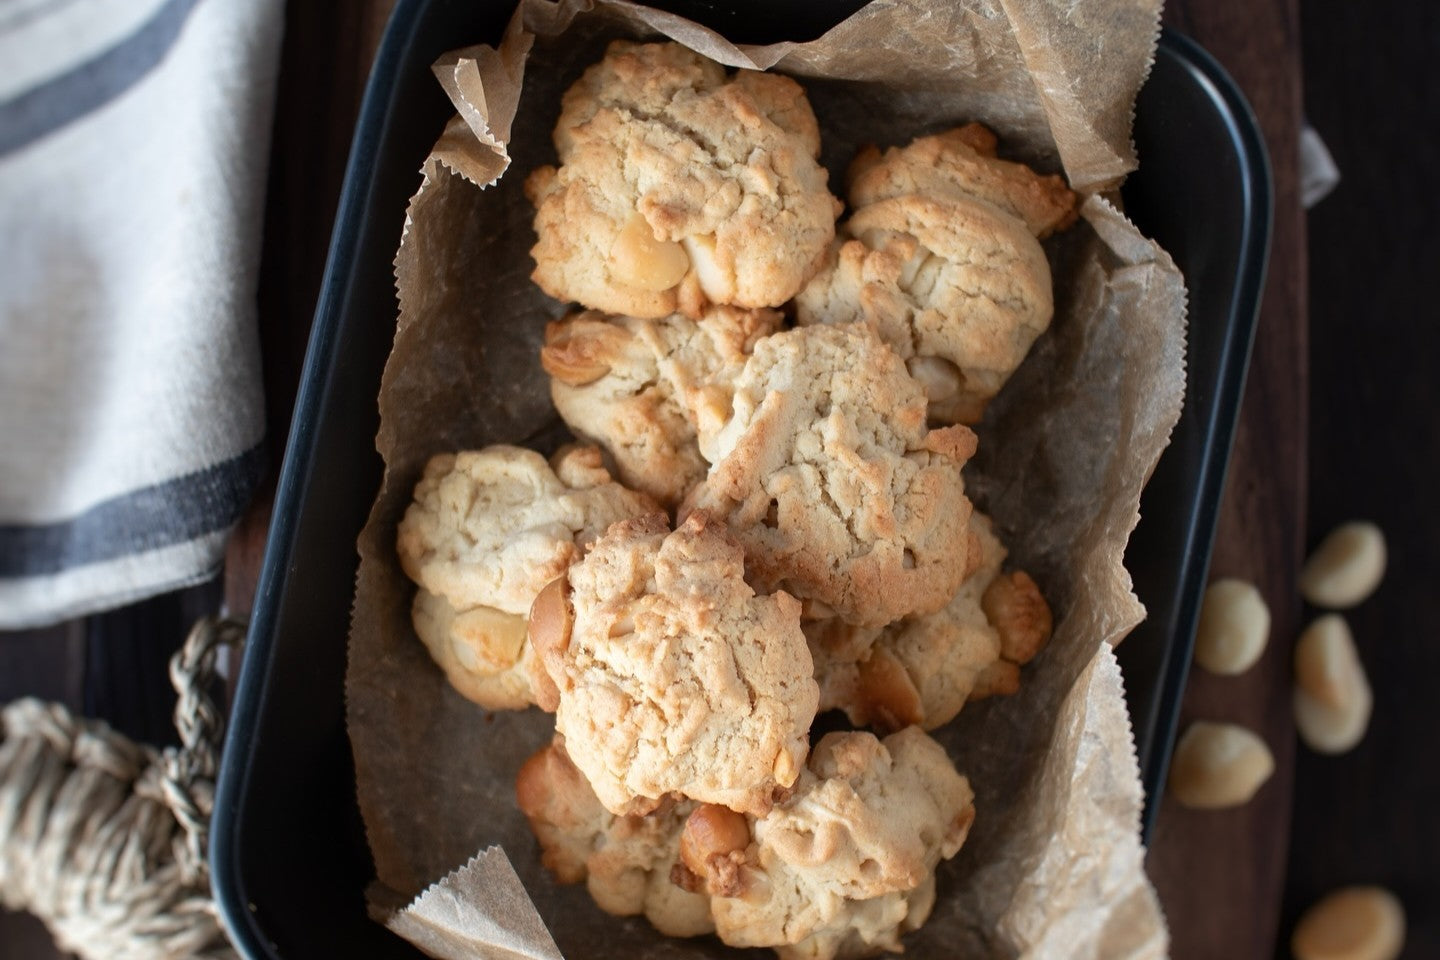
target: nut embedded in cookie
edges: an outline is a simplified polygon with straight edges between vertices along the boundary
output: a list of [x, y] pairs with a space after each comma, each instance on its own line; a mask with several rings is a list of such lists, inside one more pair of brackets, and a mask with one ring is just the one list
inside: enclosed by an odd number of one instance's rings
[[606, 316], [595, 311], [578, 312], [548, 326], [541, 362], [551, 379], [551, 395], [557, 409], [575, 434], [603, 446], [613, 458], [621, 481], [672, 508], [705, 476], [709, 466], [698, 443], [697, 424], [722, 422], [730, 413], [730, 385], [757, 341], [779, 329], [782, 317], [775, 311], [712, 307], [696, 321], [679, 314], [656, 320]]
[[561, 166], [536, 168], [525, 183], [527, 195], [536, 208], [535, 282], [551, 296], [610, 313], [656, 319], [680, 311], [698, 317], [706, 304], [727, 304], [750, 308], [775, 307], [789, 300], [814, 273], [832, 237], [840, 203], [828, 192], [826, 171], [818, 164], [819, 130], [801, 87], [788, 77], [743, 70], [729, 78], [722, 67], [675, 43], [637, 44], [617, 40], [567, 93], [555, 138]]
[[569, 759], [560, 738], [534, 755], [521, 767], [516, 784], [517, 804], [526, 816], [542, 848], [542, 862], [562, 884], [585, 881], [590, 894], [603, 910], [619, 917], [643, 914], [659, 931], [671, 936], [696, 936], [713, 931], [707, 895], [686, 890], [671, 881], [679, 860], [680, 834], [695, 804], [688, 802], [671, 803], [646, 816], [615, 816], [601, 805], [585, 779]]
[[745, 549], [749, 574], [766, 589], [784, 589], [812, 605], [822, 604], [847, 623], [876, 627], [908, 615], [937, 611], [954, 595], [967, 571], [967, 524], [971, 511], [959, 470], [975, 450], [975, 435], [963, 426], [927, 430], [924, 396], [896, 354], [860, 324], [803, 327], [761, 339], [734, 385], [732, 417], [715, 436], [701, 441], [716, 457], [707, 480], [687, 498], [681, 512], [698, 509], [724, 520]]
[[1050, 325], [1054, 310], [1050, 268], [1042, 248], [1019, 219], [984, 201], [968, 196], [907, 195], [874, 202], [858, 209], [841, 231], [852, 239], [838, 241], [818, 274], [796, 298], [796, 316], [800, 325], [864, 323], [897, 352], [925, 391], [931, 423], [978, 423], [986, 405], [1021, 363], [1037, 337]]
[[519, 709], [535, 701], [530, 675], [537, 669], [526, 636], [526, 616], [539, 591], [578, 558], [582, 547], [614, 522], [654, 511], [657, 505], [644, 495], [626, 489], [611, 479], [595, 447], [570, 446], [549, 461], [533, 451], [498, 444], [481, 450], [437, 455], [428, 463], [397, 534], [397, 549], [402, 568], [419, 586], [411, 617], [418, 635], [457, 691], [488, 709]]
[[967, 701], [999, 694], [1013, 694], [1018, 688], [1019, 668], [1033, 659], [1048, 640], [1051, 632], [1051, 611], [1032, 578], [1023, 571], [1001, 572], [1007, 552], [994, 533], [991, 520], [976, 511], [969, 524], [978, 559], [977, 569], [965, 580], [948, 605], [936, 613], [908, 618], [882, 628], [868, 649], [837, 652], [827, 638], [837, 627], [824, 621], [806, 625], [821, 693], [820, 710], [844, 709], [852, 723], [888, 732], [913, 723], [931, 731], [953, 720]]
[[769, 809], [777, 793], [793, 784], [804, 762], [818, 695], [809, 653], [799, 626], [800, 603], [783, 592], [759, 595], [745, 580], [745, 554], [721, 524], [697, 512], [672, 533], [664, 515], [653, 515], [613, 525], [568, 572], [568, 633], [536, 639], [537, 651], [559, 694], [555, 728], [565, 738], [568, 752], [607, 809], [618, 814], [647, 813], [673, 794], [756, 814]]
[[745, 832], [724, 813], [701, 806], [691, 814], [680, 843], [685, 868], [712, 897], [711, 908], [718, 937], [731, 946], [775, 948], [781, 959], [827, 960], [901, 949], [899, 936], [922, 925], [934, 903], [934, 867], [959, 852], [974, 819], [973, 794], [966, 779], [956, 772], [942, 746], [913, 726], [881, 740], [868, 733], [831, 733], [818, 743], [794, 792], [765, 817], [749, 818]]

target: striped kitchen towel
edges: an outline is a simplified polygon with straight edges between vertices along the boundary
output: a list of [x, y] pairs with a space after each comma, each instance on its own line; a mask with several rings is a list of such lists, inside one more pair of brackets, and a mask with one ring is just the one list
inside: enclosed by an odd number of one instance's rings
[[8, 0], [0, 4], [0, 629], [33, 626], [82, 615], [203, 580], [218, 571], [227, 536], [255, 489], [263, 464], [264, 417], [255, 300], [271, 113], [283, 12], [283, 0]]

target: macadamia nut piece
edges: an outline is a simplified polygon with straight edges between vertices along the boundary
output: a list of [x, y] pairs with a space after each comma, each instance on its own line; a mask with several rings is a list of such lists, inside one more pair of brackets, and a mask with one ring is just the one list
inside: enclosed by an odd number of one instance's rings
[[1195, 645], [1195, 660], [1208, 671], [1222, 675], [1237, 675], [1247, 670], [1259, 659], [1267, 643], [1271, 621], [1269, 609], [1257, 588], [1251, 583], [1237, 579], [1228, 578], [1215, 581], [1207, 589], [1200, 614]]
[[1362, 739], [1367, 728], [1373, 704], [1373, 696], [1347, 624], [1340, 615], [1330, 614], [1317, 619], [1300, 636], [1295, 653], [1296, 687], [1294, 705], [1296, 722], [1302, 740], [1316, 752], [1335, 754], [1349, 750]]
[[1248, 802], [1274, 771], [1273, 756], [1263, 740], [1249, 730], [1239, 725], [1198, 721], [1192, 724], [1177, 744], [1170, 772], [1169, 788], [1180, 804], [1197, 809], [1220, 809], [1242, 805]]
[[1370, 522], [1351, 522], [1338, 527], [1325, 538], [1308, 559], [1300, 575], [1299, 584], [1302, 595], [1313, 605], [1330, 609], [1347, 609], [1358, 604], [1370, 596], [1382, 580], [1386, 566], [1386, 548], [1384, 536], [1379, 527]]
[[1406, 922], [1402, 905], [1392, 893], [1381, 887], [1347, 887], [1335, 891], [1312, 906], [1301, 918], [1292, 936], [1291, 949], [1297, 960], [1393, 960], [1400, 954], [1404, 944]]

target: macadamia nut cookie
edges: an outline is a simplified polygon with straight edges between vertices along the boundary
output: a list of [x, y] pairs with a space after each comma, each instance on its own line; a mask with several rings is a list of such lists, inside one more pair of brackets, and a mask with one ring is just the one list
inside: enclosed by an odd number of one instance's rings
[[1070, 226], [1077, 218], [1077, 198], [1059, 175], [1040, 175], [1024, 164], [998, 159], [996, 135], [981, 124], [972, 123], [936, 135], [918, 138], [904, 147], [890, 148], [883, 153], [873, 146], [862, 149], [848, 171], [848, 199], [855, 209], [883, 200], [906, 195], [965, 196], [980, 199], [1021, 220], [1038, 239]]
[[956, 772], [944, 749], [921, 730], [909, 728], [881, 740], [868, 733], [831, 733], [819, 741], [793, 794], [764, 818], [746, 818], [709, 806], [692, 812], [681, 839], [681, 858], [690, 884], [711, 894], [716, 934], [730, 946], [775, 948], [780, 957], [819, 960], [901, 950], [899, 936], [922, 925], [934, 903], [934, 868], [960, 850], [974, 818], [973, 794], [966, 779]]
[[542, 848], [542, 862], [562, 884], [585, 881], [592, 897], [604, 911], [619, 916], [644, 915], [659, 931], [671, 936], [696, 936], [713, 931], [708, 895], [687, 891], [670, 880], [679, 860], [679, 839], [694, 802], [669, 803], [648, 816], [617, 816], [604, 809], [580, 771], [572, 764], [558, 740], [535, 754], [522, 767], [516, 781], [516, 797]]
[[819, 131], [802, 88], [788, 77], [745, 70], [728, 77], [722, 67], [674, 43], [644, 44], [616, 41], [567, 93], [555, 135], [561, 166], [537, 168], [526, 181], [526, 192], [536, 208], [535, 282], [551, 296], [614, 314], [656, 319], [682, 310], [696, 317], [707, 302], [753, 308], [777, 306], [792, 298], [816, 270], [832, 237], [840, 203], [828, 193], [826, 171], [818, 164]]
[[488, 709], [518, 709], [535, 701], [530, 681], [532, 656], [526, 638], [526, 616], [538, 592], [580, 556], [581, 548], [616, 521], [653, 512], [657, 504], [613, 481], [596, 448], [573, 446], [560, 451], [551, 462], [533, 451], [498, 444], [481, 450], [437, 455], [429, 461], [398, 531], [397, 548], [402, 568], [420, 587], [411, 616], [417, 633], [458, 691]]
[[1053, 622], [1050, 609], [1033, 580], [1024, 571], [1000, 572], [1008, 552], [994, 534], [990, 518], [975, 512], [970, 521], [971, 552], [978, 564], [946, 606], [936, 613], [907, 618], [879, 630], [870, 646], [848, 660], [835, 638], [845, 633], [830, 625], [806, 625], [821, 693], [820, 710], [843, 709], [853, 724], [891, 731], [913, 724], [930, 731], [951, 721], [969, 700], [996, 694], [1013, 694], [1018, 688], [1020, 667], [1033, 658], [1049, 639]]
[[[568, 593], [546, 592], [532, 617], [532, 640], [557, 691], [556, 729], [565, 739], [568, 753], [608, 811], [620, 814], [649, 812], [671, 793], [752, 813], [767, 812], [776, 794], [793, 785], [803, 767], [818, 697], [811, 659], [799, 626], [800, 603], [786, 593], [758, 594], [746, 581], [745, 557], [739, 543], [704, 513], [695, 513], [672, 534], [662, 514], [615, 524], [568, 573]], [[541, 608], [563, 605], [558, 615]]]
[[967, 525], [971, 511], [959, 470], [975, 450], [975, 435], [966, 427], [927, 430], [924, 393], [897, 356], [864, 326], [853, 325], [804, 327], [761, 339], [734, 385], [732, 417], [713, 439], [702, 438], [702, 446], [715, 455], [705, 483], [691, 493], [681, 511], [701, 509], [724, 521], [745, 549], [748, 572], [763, 590], [782, 589], [853, 624], [879, 626], [907, 615], [937, 611], [953, 597], [967, 570]]
[[713, 431], [729, 416], [731, 385], [757, 340], [778, 330], [782, 318], [775, 311], [712, 307], [696, 321], [679, 314], [656, 320], [607, 316], [591, 310], [573, 314], [548, 326], [541, 361], [551, 378], [551, 394], [557, 410], [576, 434], [608, 450], [624, 483], [672, 507], [704, 477], [709, 468], [698, 443], [697, 422], [707, 422]]
[[859, 207], [844, 228], [853, 239], [838, 244], [821, 270], [796, 299], [796, 315], [800, 325], [864, 323], [904, 359], [909, 370], [923, 385], [929, 402], [929, 419], [935, 423], [978, 422], [987, 404], [1023, 360], [1033, 342], [1050, 324], [1054, 310], [1050, 268], [1042, 247], [1020, 220], [986, 201], [962, 195], [938, 196], [926, 194], [895, 197]]

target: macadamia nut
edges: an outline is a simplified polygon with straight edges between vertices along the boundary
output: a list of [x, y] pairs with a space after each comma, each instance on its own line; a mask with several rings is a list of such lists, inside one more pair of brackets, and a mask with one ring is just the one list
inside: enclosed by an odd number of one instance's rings
[[1295, 650], [1296, 689], [1294, 699], [1295, 718], [1302, 741], [1317, 752], [1333, 754], [1345, 752], [1355, 746], [1364, 736], [1372, 710], [1373, 696], [1347, 624], [1340, 615], [1332, 614], [1318, 618], [1301, 634]]
[[1170, 791], [1182, 805], [1199, 809], [1219, 809], [1242, 805], [1250, 800], [1274, 771], [1274, 761], [1270, 750], [1256, 734], [1239, 725], [1196, 721], [1182, 736], [1176, 747], [1169, 778]]
[[1216, 581], [1207, 589], [1200, 614], [1195, 643], [1195, 661], [1209, 671], [1221, 675], [1233, 675], [1243, 673], [1259, 659], [1267, 643], [1271, 621], [1269, 609], [1257, 588], [1249, 582], [1228, 578]]
[[1371, 886], [1346, 888], [1333, 892], [1310, 908], [1301, 918], [1292, 936], [1291, 949], [1297, 960], [1394, 960], [1403, 949], [1405, 934], [1405, 915], [1400, 901], [1386, 889]]
[[1312, 605], [1332, 609], [1345, 609], [1355, 606], [1370, 596], [1382, 580], [1386, 566], [1386, 547], [1383, 533], [1375, 524], [1367, 522], [1352, 522], [1339, 526], [1325, 538], [1308, 559], [1300, 575], [1299, 586], [1302, 594]]

